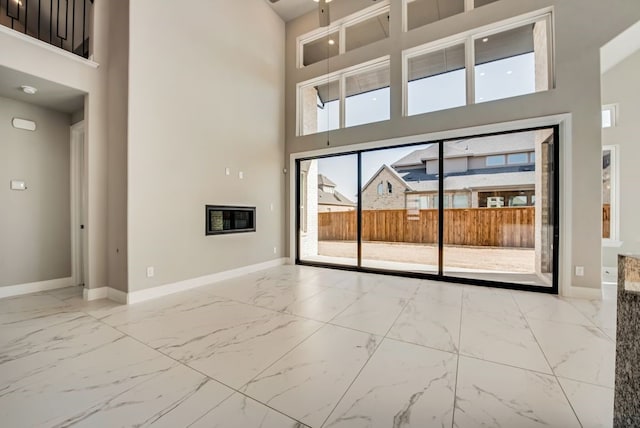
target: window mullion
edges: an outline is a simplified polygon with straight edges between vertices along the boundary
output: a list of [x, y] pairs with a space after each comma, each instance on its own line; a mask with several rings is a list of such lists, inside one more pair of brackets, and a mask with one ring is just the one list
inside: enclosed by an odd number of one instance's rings
[[339, 103], [340, 113], [340, 119], [339, 128], [345, 128], [346, 120], [346, 112], [345, 108], [346, 102], [346, 79], [345, 74], [341, 74], [339, 80], [339, 87], [340, 99]]
[[465, 60], [466, 82], [466, 91], [467, 105], [475, 104], [475, 51], [474, 40], [472, 36], [469, 36], [465, 42]]

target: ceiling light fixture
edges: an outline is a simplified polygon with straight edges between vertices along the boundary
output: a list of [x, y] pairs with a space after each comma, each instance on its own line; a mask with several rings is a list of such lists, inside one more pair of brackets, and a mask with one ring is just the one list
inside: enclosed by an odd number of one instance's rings
[[329, 39], [328, 42], [329, 45], [335, 45], [335, 41], [333, 39]]
[[482, 39], [482, 42], [486, 43], [486, 41], [487, 43], [489, 39], [490, 38], [486, 37]]
[[[329, 3], [333, 0], [325, 0], [325, 3]], [[314, 2], [318, 3], [321, 1], [319, 0], [314, 0]]]
[[23, 85], [22, 87], [21, 85], [21, 89], [25, 94], [32, 95], [36, 94], [38, 90], [34, 87], [26, 85]]
[[509, 69], [506, 73], [506, 74], [511, 75], [513, 72], [510, 70]]

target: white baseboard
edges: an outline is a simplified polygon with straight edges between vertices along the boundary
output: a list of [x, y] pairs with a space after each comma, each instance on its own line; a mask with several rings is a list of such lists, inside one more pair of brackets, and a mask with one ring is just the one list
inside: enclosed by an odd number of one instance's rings
[[124, 304], [130, 304], [137, 303], [161, 297], [180, 292], [232, 278], [262, 270], [283, 265], [288, 263], [288, 258], [280, 258], [274, 260], [204, 276], [168, 284], [143, 290], [128, 293], [108, 287], [104, 287], [92, 289], [85, 289], [83, 292], [84, 299], [88, 301], [107, 298], [116, 302]]
[[50, 280], [0, 287], [0, 298], [8, 297], [56, 289], [73, 286], [73, 278], [69, 277], [65, 278], [62, 278]]
[[288, 258], [280, 258], [271, 261], [255, 264], [213, 274], [168, 284], [143, 290], [127, 293], [127, 303], [131, 304], [153, 299], [180, 292], [232, 278], [262, 270], [287, 264]]
[[85, 288], [83, 291], [83, 299], [89, 301], [107, 298], [118, 303], [125, 304], [127, 303], [127, 293], [110, 287], [99, 287], [101, 288], [87, 289]]
[[564, 297], [570, 297], [582, 299], [597, 300], [601, 300], [603, 296], [602, 295], [602, 288], [588, 288], [584, 287], [568, 286], [563, 291], [561, 295]]

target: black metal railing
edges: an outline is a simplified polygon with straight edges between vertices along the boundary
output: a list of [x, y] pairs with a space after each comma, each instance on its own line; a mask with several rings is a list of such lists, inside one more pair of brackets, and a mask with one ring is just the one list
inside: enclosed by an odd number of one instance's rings
[[0, 0], [0, 24], [85, 58], [89, 58], [91, 53], [92, 18], [94, 0]]

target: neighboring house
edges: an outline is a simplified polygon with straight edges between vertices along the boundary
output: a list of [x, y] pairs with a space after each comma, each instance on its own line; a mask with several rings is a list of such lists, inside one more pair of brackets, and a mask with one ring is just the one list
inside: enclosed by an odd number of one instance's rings
[[318, 173], [318, 213], [329, 212], [352, 211], [356, 209], [356, 203], [351, 200], [336, 190], [336, 184], [324, 175]]
[[[444, 204], [445, 208], [464, 208], [516, 206], [535, 206], [535, 138], [541, 138], [532, 133], [495, 136], [446, 142], [444, 150], [445, 155]], [[424, 148], [414, 151], [395, 162], [391, 166], [383, 165], [363, 188], [363, 209], [438, 209], [439, 166], [438, 162], [439, 148], [437, 144], [432, 144]]]
[[393, 169], [386, 165], [383, 165], [364, 186], [362, 192], [362, 210], [385, 209], [404, 209], [406, 202], [406, 193], [413, 190], [401, 176]]

